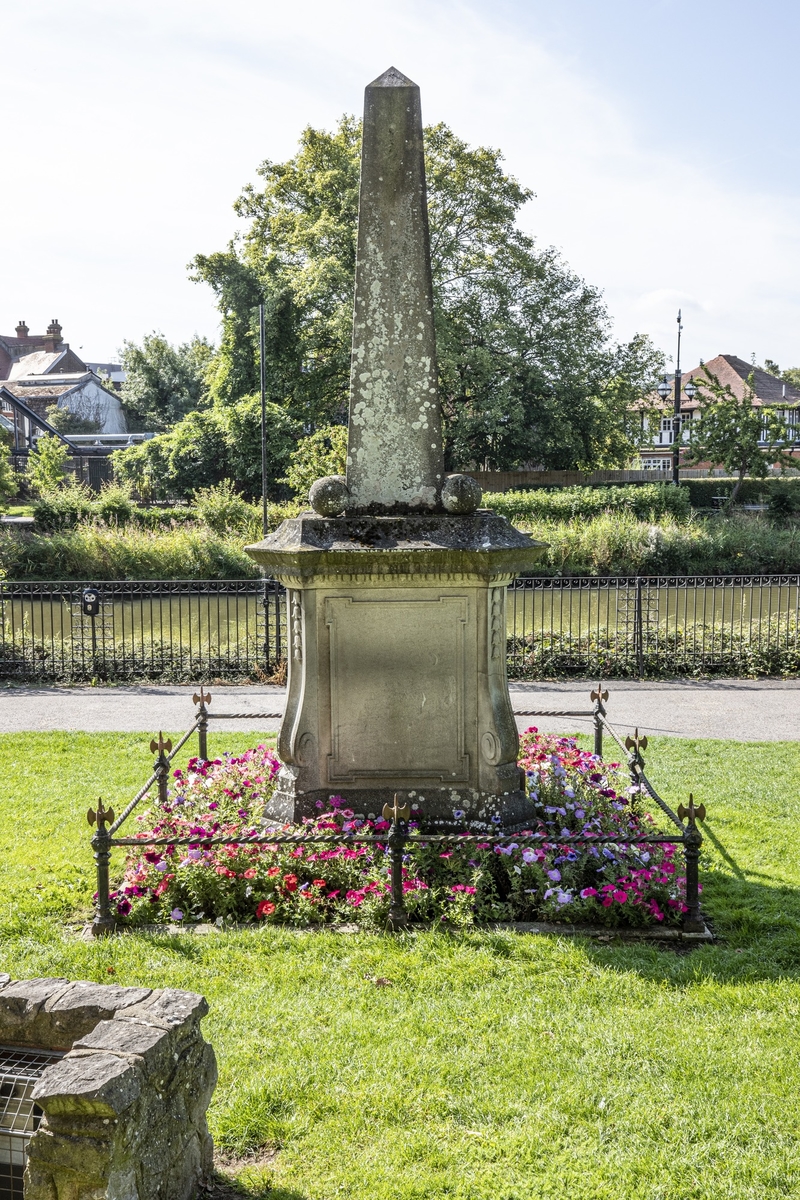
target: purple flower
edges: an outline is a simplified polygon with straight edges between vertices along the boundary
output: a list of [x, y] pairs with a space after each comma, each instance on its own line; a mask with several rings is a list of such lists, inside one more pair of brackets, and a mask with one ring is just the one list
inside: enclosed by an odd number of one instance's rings
[[554, 882], [559, 882], [561, 879], [561, 872], [557, 869], [553, 869], [547, 872], [547, 874], [549, 879]]
[[184, 916], [183, 912], [178, 908], [174, 908], [170, 914], [170, 919], [177, 922], [182, 920]]

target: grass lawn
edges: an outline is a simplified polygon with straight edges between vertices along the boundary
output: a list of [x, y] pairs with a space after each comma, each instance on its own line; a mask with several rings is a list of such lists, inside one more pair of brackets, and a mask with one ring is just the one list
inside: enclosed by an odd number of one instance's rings
[[[84, 911], [93, 883], [85, 810], [98, 794], [116, 807], [134, 792], [150, 762], [146, 734], [48, 734], [21, 737], [0, 735], [0, 968], [20, 977], [50, 974], [125, 984], [169, 985], [202, 991], [212, 1006], [203, 1028], [217, 1050], [221, 1077], [209, 1117], [216, 1142], [234, 1152], [277, 1147], [275, 1159], [245, 1168], [238, 1179], [247, 1194], [281, 1200], [567, 1200], [669, 1200], [796, 1197], [800, 1192], [800, 861], [800, 743], [749, 744], [652, 738], [647, 756], [648, 773], [675, 805], [691, 791], [708, 807], [704, 903], [722, 940], [691, 952], [489, 932], [351, 936], [264, 928], [206, 937], [136, 934], [89, 944], [64, 931], [64, 920]], [[242, 749], [253, 738], [216, 734], [211, 750]]]

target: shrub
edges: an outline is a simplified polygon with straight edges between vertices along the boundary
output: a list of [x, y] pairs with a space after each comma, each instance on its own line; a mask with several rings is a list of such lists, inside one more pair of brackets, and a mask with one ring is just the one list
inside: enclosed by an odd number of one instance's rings
[[[541, 735], [532, 727], [523, 738], [520, 761], [536, 811], [529, 832], [542, 834], [542, 842], [496, 846], [481, 840], [443, 845], [426, 840], [424, 810], [413, 807], [402, 886], [410, 917], [464, 926], [487, 920], [582, 920], [614, 926], [676, 923], [686, 908], [674, 844], [644, 844], [639, 839], [657, 832], [651, 817], [637, 810], [642, 797], [627, 786], [626, 773], [578, 749], [574, 739]], [[342, 836], [347, 843], [308, 846], [262, 843], [147, 847], [130, 854], [120, 887], [111, 895], [118, 916], [132, 922], [237, 919], [305, 925], [344, 920], [375, 926], [385, 924], [389, 905], [389, 858], [385, 844], [357, 843], [357, 834], [386, 834], [389, 822], [351, 811], [340, 797], [331, 797], [329, 807], [303, 824], [302, 833]], [[139, 817], [140, 837], [213, 837], [255, 835], [263, 807], [272, 790], [279, 763], [273, 752], [260, 746], [241, 755], [204, 763], [192, 758], [185, 773], [176, 769], [166, 803]], [[559, 838], [579, 834], [615, 837], [611, 844], [559, 845]], [[495, 828], [490, 824], [463, 830], [478, 835]], [[465, 814], [454, 809], [455, 830]]]
[[80, 483], [73, 482], [68, 486], [61, 489], [47, 490], [33, 505], [33, 512], [36, 525], [39, 529], [50, 532], [71, 529], [81, 520], [90, 516], [93, 508], [94, 498], [90, 490]]
[[130, 521], [134, 513], [134, 504], [132, 499], [130, 486], [117, 482], [104, 484], [99, 494], [94, 500], [91, 506], [92, 513], [101, 520], [107, 523], [123, 525]]
[[42, 495], [57, 489], [63, 484], [67, 460], [69, 456], [69, 448], [54, 435], [44, 434], [38, 438], [36, 448], [28, 457], [27, 478], [33, 489]]
[[260, 508], [247, 502], [236, 490], [231, 479], [224, 479], [219, 484], [195, 491], [193, 506], [196, 518], [216, 533], [223, 534], [229, 530], [244, 530], [260, 517]]
[[638, 486], [583, 487], [577, 486], [551, 490], [540, 489], [485, 494], [482, 505], [505, 516], [512, 521], [531, 519], [567, 520], [597, 516], [607, 511], [622, 512], [644, 519], [655, 520], [666, 515], [681, 519], [687, 519], [692, 511], [689, 496], [684, 490], [665, 484], [647, 484]]

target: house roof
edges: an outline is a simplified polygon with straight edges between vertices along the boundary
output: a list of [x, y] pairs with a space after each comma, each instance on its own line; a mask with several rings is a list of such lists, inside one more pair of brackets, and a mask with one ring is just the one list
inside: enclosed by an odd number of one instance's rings
[[51, 352], [42, 350], [28, 354], [12, 363], [9, 372], [8, 379], [12, 381], [24, 377], [32, 376], [47, 375], [54, 371], [60, 361], [66, 357], [67, 350]]
[[28, 404], [32, 400], [43, 399], [52, 400], [57, 399], [63, 395], [79, 388], [80, 384], [93, 378], [90, 371], [79, 375], [35, 376], [3, 382], [5, 389]]
[[[683, 373], [681, 377], [681, 409], [685, 412], [691, 412], [701, 407], [703, 401], [700, 390], [691, 401], [682, 391], [689, 379], [693, 379], [699, 384], [706, 378], [705, 371], [715, 376], [723, 386], [729, 386], [734, 396], [743, 400], [748, 379], [752, 375], [755, 394], [754, 406], [769, 405], [782, 408], [790, 408], [800, 405], [800, 388], [784, 381], [764, 370], [732, 354], [719, 354], [714, 358]], [[659, 407], [672, 409], [672, 392], [670, 396], [664, 401], [656, 400]]]

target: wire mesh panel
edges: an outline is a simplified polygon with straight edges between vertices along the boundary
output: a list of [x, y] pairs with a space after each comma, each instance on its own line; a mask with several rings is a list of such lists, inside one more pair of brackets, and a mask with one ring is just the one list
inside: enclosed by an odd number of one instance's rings
[[31, 1097], [35, 1083], [46, 1067], [62, 1056], [59, 1052], [0, 1046], [0, 1200], [23, 1200], [23, 1180], [29, 1139], [38, 1127], [42, 1113]]

